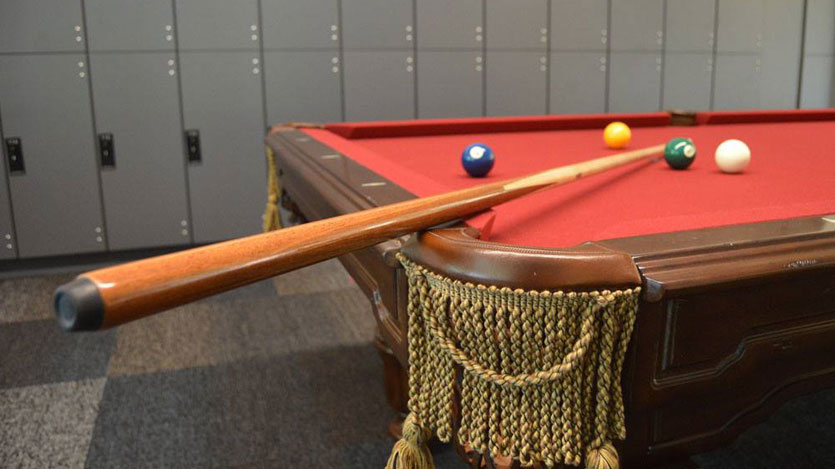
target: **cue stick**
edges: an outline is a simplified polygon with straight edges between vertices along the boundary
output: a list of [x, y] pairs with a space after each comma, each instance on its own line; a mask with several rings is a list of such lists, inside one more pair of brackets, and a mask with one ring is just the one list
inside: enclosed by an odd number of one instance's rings
[[206, 297], [249, 284], [397, 237], [467, 216], [533, 192], [561, 185], [634, 162], [663, 154], [665, 145], [659, 145], [615, 154], [507, 180], [483, 184], [438, 195], [410, 200], [287, 228], [104, 268], [82, 274], [56, 290], [54, 297], [55, 314], [62, 328], [68, 331], [102, 329], [118, 325]]

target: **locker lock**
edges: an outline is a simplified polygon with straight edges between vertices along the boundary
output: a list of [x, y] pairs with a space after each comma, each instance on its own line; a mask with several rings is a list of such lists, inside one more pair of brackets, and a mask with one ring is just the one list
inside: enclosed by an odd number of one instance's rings
[[101, 133], [98, 137], [100, 162], [101, 167], [115, 167], [115, 155], [113, 137], [113, 133]]
[[25, 173], [25, 169], [22, 148], [22, 140], [18, 137], [10, 137], [5, 139], [5, 147], [10, 173], [18, 173], [22, 174]]
[[199, 130], [195, 129], [185, 129], [186, 148], [189, 162], [199, 162], [202, 160], [201, 151]]

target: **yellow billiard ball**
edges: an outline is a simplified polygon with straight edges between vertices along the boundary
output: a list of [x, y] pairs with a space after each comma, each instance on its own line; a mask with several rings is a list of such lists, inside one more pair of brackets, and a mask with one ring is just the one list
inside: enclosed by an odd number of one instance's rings
[[625, 147], [631, 142], [631, 130], [625, 123], [617, 121], [609, 124], [605, 127], [603, 135], [604, 141], [607, 146], [612, 149], [620, 149]]

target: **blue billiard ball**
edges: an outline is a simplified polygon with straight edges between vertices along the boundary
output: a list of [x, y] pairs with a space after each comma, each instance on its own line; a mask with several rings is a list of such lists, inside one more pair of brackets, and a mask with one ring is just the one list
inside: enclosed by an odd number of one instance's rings
[[494, 153], [487, 145], [480, 143], [473, 143], [466, 147], [463, 152], [461, 159], [463, 167], [470, 176], [475, 177], [483, 177], [487, 175], [494, 165]]

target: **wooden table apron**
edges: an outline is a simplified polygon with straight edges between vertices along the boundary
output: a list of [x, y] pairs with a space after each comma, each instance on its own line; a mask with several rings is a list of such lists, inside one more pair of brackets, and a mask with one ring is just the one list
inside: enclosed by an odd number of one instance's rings
[[[763, 419], [789, 399], [835, 385], [835, 223], [816, 216], [787, 220], [592, 242], [594, 248], [618, 252], [631, 260], [643, 287], [643, 294], [623, 376], [628, 437], [619, 449], [627, 467], [660, 463], [726, 444], [746, 428]], [[298, 130], [286, 128], [272, 132], [266, 142], [275, 152], [284, 205], [310, 221], [414, 198], [413, 194], [346, 157], [333, 157], [339, 153]], [[343, 256], [339, 259], [370, 300], [378, 328], [377, 346], [383, 360], [385, 384], [389, 402], [400, 414], [406, 411], [406, 277], [395, 256], [408, 240], [403, 237]], [[466, 273], [473, 255], [500, 254], [503, 248], [476, 240], [478, 231], [459, 224], [457, 230], [437, 231], [455, 243], [454, 251], [464, 253], [454, 258], [438, 257], [449, 244], [435, 236], [435, 245], [413, 240], [408, 252], [422, 258], [432, 269], [447, 275]], [[497, 272], [470, 272], [478, 280], [495, 285], [527, 281], [512, 276], [524, 268], [524, 263]], [[560, 267], [571, 267], [571, 249]], [[363, 186], [364, 180], [386, 183]], [[561, 289], [565, 285], [551, 285], [548, 289]]]

